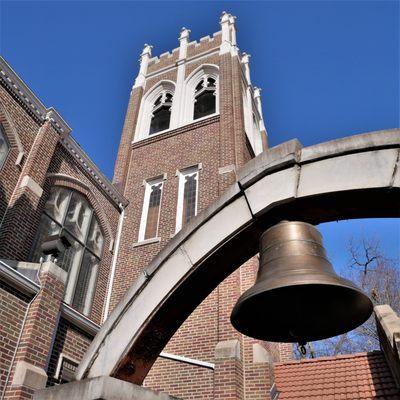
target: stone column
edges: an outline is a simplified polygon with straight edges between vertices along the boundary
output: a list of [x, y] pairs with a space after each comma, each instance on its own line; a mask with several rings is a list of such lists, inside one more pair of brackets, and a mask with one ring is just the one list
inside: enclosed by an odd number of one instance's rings
[[45, 370], [48, 358], [51, 352], [52, 340], [54, 334], [57, 328], [58, 317], [68, 273], [52, 262], [42, 263], [39, 276], [41, 289], [28, 306], [25, 322], [22, 325], [21, 337], [16, 352], [6, 390], [4, 399], [14, 400], [31, 399], [34, 391], [45, 387], [47, 380], [47, 374]]
[[42, 212], [40, 203], [47, 172], [60, 136], [48, 119], [40, 129], [37, 134], [31, 149], [28, 155], [15, 190], [10, 200], [0, 232], [0, 258], [22, 260], [26, 260], [28, 256], [32, 245]]

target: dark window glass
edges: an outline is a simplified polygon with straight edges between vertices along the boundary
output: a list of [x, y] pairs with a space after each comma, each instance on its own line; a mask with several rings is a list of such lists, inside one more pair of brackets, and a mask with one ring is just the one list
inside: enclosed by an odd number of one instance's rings
[[154, 106], [156, 106], [160, 105], [162, 100], [162, 96], [159, 96], [156, 101], [155, 100]]
[[9, 151], [9, 144], [6, 138], [3, 125], [0, 122], [0, 168], [2, 167], [3, 163], [4, 163]]
[[103, 248], [104, 238], [98, 221], [92, 209], [82, 196], [65, 188], [53, 187], [43, 213], [36, 238], [32, 258], [37, 263], [42, 255], [41, 246], [47, 237], [58, 233], [63, 229], [67, 238], [72, 245], [58, 255], [58, 263], [62, 269], [68, 272], [68, 280], [66, 289], [65, 300], [71, 304], [79, 311], [87, 315], [90, 313], [90, 309], [98, 267]]
[[200, 81], [196, 87], [195, 90], [196, 92], [200, 91], [203, 87], [203, 81]]
[[206, 85], [209, 87], [214, 87], [216, 86], [216, 82], [214, 78], [208, 78], [207, 81], [208, 84]]
[[170, 106], [163, 106], [157, 110], [153, 113], [153, 117], [151, 121], [150, 131], [149, 133], [150, 135], [167, 129], [169, 128], [171, 112], [170, 111]]
[[157, 233], [158, 222], [159, 212], [161, 201], [162, 187], [162, 183], [151, 185], [151, 191], [149, 199], [149, 205], [147, 215], [146, 228], [145, 235], [144, 239], [148, 239], [156, 237]]
[[182, 225], [183, 227], [190, 219], [196, 215], [196, 193], [197, 189], [196, 174], [195, 175], [185, 176], [184, 190], [183, 199]]
[[194, 105], [194, 119], [196, 119], [215, 113], [216, 109], [216, 98], [214, 94], [214, 91], [205, 91], [198, 96], [196, 97], [196, 101]]
[[89, 251], [85, 251], [82, 263], [76, 285], [72, 304], [75, 309], [82, 312], [86, 313], [90, 308], [94, 291], [98, 269], [99, 263], [99, 259], [91, 253]]

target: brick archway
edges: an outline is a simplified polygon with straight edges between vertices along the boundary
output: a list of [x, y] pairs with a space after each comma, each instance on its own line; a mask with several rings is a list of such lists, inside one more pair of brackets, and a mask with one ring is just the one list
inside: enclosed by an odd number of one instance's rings
[[315, 224], [341, 219], [375, 217], [398, 217], [400, 213], [400, 130], [396, 129], [354, 136], [305, 148], [296, 139], [264, 152], [244, 166], [239, 172], [237, 181], [219, 200], [199, 215], [175, 237], [169, 243], [146, 268], [114, 310], [92, 343], [80, 365], [76, 376], [78, 380], [100, 376], [112, 376], [137, 384], [141, 384], [158, 355], [173, 334], [196, 307], [215, 287], [244, 262], [257, 253], [259, 236], [262, 232], [282, 219], [301, 220]]

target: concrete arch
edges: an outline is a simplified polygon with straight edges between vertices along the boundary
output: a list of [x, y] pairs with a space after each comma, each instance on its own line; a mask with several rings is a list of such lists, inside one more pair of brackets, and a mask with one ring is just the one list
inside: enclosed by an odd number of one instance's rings
[[398, 217], [400, 213], [400, 129], [395, 129], [354, 136], [305, 148], [296, 140], [292, 140], [262, 153], [239, 170], [237, 182], [215, 203], [196, 217], [191, 223], [175, 236], [147, 267], [114, 310], [93, 341], [79, 367], [76, 376], [78, 380], [100, 376], [112, 376], [138, 384], [142, 382], [160, 352], [173, 334], [201, 301], [227, 276], [258, 251], [258, 238], [265, 229], [283, 219], [301, 220], [315, 224], [328, 221], [351, 218], [376, 217]]

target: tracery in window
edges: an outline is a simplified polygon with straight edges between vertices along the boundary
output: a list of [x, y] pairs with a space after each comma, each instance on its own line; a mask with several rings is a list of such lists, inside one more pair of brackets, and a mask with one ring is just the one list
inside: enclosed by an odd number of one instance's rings
[[3, 125], [0, 122], [0, 168], [2, 167], [7, 157], [10, 147], [6, 137]]
[[104, 237], [94, 211], [83, 196], [71, 190], [61, 187], [53, 187], [48, 200], [45, 205], [37, 235], [33, 252], [33, 261], [38, 261], [42, 255], [41, 248], [42, 243], [50, 236], [59, 233], [63, 230], [71, 246], [58, 256], [58, 265], [69, 273], [64, 300], [85, 315], [89, 315], [102, 253], [104, 241]]
[[195, 89], [194, 102], [195, 100], [193, 119], [197, 119], [216, 113], [216, 80], [212, 77], [204, 76], [200, 82], [197, 85]]
[[151, 135], [164, 130], [169, 129], [171, 115], [171, 111], [173, 96], [170, 92], [163, 91], [161, 95], [155, 101], [153, 106], [152, 115], [149, 134]]

